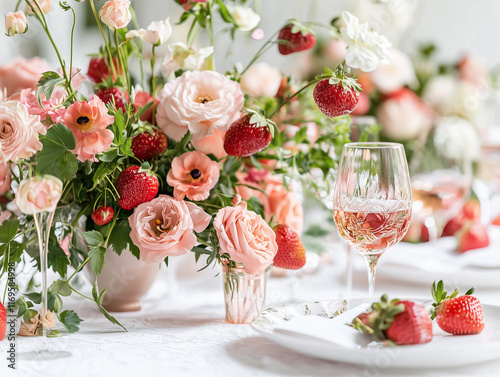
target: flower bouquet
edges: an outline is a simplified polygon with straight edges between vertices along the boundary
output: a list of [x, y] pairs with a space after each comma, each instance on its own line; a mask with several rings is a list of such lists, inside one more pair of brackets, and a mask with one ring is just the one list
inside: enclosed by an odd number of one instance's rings
[[[169, 19], [153, 22], [145, 29], [139, 28], [130, 1], [107, 1], [98, 9], [94, 0], [82, 1], [77, 6], [89, 6], [103, 40], [103, 47], [90, 60], [87, 75], [74, 65], [72, 56], [62, 57], [53, 39], [46, 14], [51, 11], [51, 0], [19, 1], [15, 10], [5, 15], [7, 36], [25, 33], [30, 23], [39, 23], [54, 47], [60, 66], [54, 70], [44, 66], [33, 84], [11, 79], [9, 75], [0, 76], [0, 86], [5, 86], [0, 103], [2, 187], [3, 209], [12, 212], [0, 227], [2, 274], [10, 263], [18, 263], [18, 270], [35, 263], [16, 303], [19, 318], [23, 316], [28, 334], [40, 332], [39, 324], [54, 314], [70, 333], [77, 331], [81, 318], [72, 310], [63, 310], [63, 297], [76, 293], [94, 302], [111, 322], [122, 325], [101, 306], [106, 290], [94, 283], [91, 298], [78, 291], [73, 279], [87, 264], [97, 276], [102, 272], [106, 253], [122, 253], [127, 250], [145, 263], [168, 264], [168, 258], [194, 252], [197, 259], [205, 254], [207, 266], [215, 262], [249, 275], [259, 275], [271, 264], [297, 270], [306, 262], [299, 234], [302, 229], [302, 206], [293, 182], [298, 178], [307, 180], [312, 170], [320, 171], [324, 182], [332, 182], [340, 147], [349, 140], [350, 112], [356, 107], [361, 89], [347, 67], [371, 70], [379, 60], [388, 60], [388, 41], [346, 12], [326, 29], [343, 37], [349, 46], [344, 66], [330, 69], [304, 84], [257, 60], [273, 46], [284, 56], [313, 48], [315, 40], [312, 24], [291, 20], [268, 39], [245, 69], [240, 63], [227, 73], [214, 71], [214, 21], [225, 23], [229, 34], [254, 30], [261, 18], [245, 4], [216, 0], [177, 0], [184, 10], [178, 23], [191, 22], [186, 43], [170, 43], [161, 62], [157, 49], [169, 40], [173, 30]], [[48, 289], [47, 309], [40, 318], [35, 307], [44, 295], [34, 291], [36, 273], [45, 269], [44, 256], [48, 266], [61, 278], [41, 288]], [[38, 256], [36, 213], [47, 212], [55, 199], [52, 225], [41, 238], [46, 248]], [[212, 45], [196, 49], [194, 42], [202, 29]], [[59, 5], [76, 22], [74, 6], [62, 1]], [[140, 73], [129, 69], [133, 60], [139, 63]], [[18, 59], [14, 64], [18, 67], [35, 62]], [[73, 51], [73, 29], [69, 37]], [[22, 190], [29, 184], [29, 193]]]

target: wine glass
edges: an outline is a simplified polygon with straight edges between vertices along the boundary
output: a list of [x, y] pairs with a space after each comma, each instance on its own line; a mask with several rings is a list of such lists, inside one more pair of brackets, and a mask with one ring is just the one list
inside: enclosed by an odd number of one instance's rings
[[408, 230], [412, 211], [412, 194], [409, 173], [403, 146], [397, 143], [373, 142], [364, 143], [349, 143], [344, 145], [342, 152], [333, 194], [333, 215], [336, 226], [341, 236], [364, 256], [368, 265], [369, 297], [374, 296], [376, 265], [383, 252], [401, 240]]
[[429, 233], [429, 241], [435, 241], [441, 236], [446, 223], [458, 214], [469, 196], [472, 183], [472, 167], [470, 155], [466, 147], [459, 151], [450, 151], [440, 145], [442, 141], [438, 131], [434, 130], [428, 136], [422, 149], [414, 154], [410, 163], [410, 167], [413, 197], [413, 214], [423, 219]]

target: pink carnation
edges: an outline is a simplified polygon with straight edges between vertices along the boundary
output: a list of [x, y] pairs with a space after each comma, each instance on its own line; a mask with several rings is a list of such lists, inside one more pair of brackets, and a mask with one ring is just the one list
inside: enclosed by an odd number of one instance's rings
[[197, 241], [193, 231], [202, 232], [209, 225], [211, 217], [195, 204], [190, 202], [180, 201], [166, 195], [161, 195], [149, 202], [140, 204], [129, 218], [129, 223], [131, 228], [130, 237], [134, 244], [140, 248], [140, 259], [147, 263], [161, 263], [166, 257], [186, 254], [196, 245]]
[[95, 155], [108, 149], [113, 141], [114, 135], [112, 131], [106, 128], [114, 122], [114, 117], [109, 115], [105, 103], [98, 97], [94, 95], [90, 101], [84, 101], [76, 102], [69, 106], [64, 115], [62, 123], [72, 131], [75, 137], [76, 147], [73, 153], [77, 154], [79, 160], [83, 162], [87, 160], [96, 161]]
[[185, 196], [194, 201], [202, 201], [208, 198], [210, 194], [210, 190], [217, 184], [220, 172], [219, 166], [216, 161], [212, 161], [209, 157], [202, 153], [197, 151], [184, 153], [180, 156], [173, 159], [171, 169], [168, 173], [167, 178], [167, 183], [174, 188], [174, 197], [178, 200], [183, 200]]
[[51, 123], [55, 124], [61, 121], [65, 113], [65, 109], [62, 105], [65, 99], [64, 90], [54, 90], [50, 99], [47, 99], [43, 93], [40, 97], [41, 107], [37, 99], [36, 90], [25, 89], [20, 92], [20, 101], [27, 107], [29, 114], [40, 116], [41, 121], [45, 121], [50, 116]]

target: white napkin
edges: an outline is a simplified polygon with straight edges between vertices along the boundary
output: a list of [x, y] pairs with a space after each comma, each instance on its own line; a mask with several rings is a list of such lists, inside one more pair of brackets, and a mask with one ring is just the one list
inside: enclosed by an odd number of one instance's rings
[[357, 348], [368, 345], [371, 341], [370, 338], [360, 333], [352, 327], [346, 325], [346, 323], [350, 323], [355, 317], [369, 308], [371, 304], [363, 304], [347, 311], [336, 317], [331, 319], [314, 315], [294, 317], [280, 325], [274, 328], [274, 332], [288, 335], [317, 338], [347, 348]]

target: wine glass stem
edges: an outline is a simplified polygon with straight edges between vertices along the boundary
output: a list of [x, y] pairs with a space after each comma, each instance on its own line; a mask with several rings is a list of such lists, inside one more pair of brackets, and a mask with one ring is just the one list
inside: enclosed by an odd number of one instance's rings
[[379, 255], [366, 255], [365, 258], [367, 262], [368, 268], [368, 279], [369, 297], [374, 297], [375, 285], [376, 269], [379, 258]]
[[350, 297], [352, 293], [353, 281], [352, 260], [352, 252], [351, 247], [347, 242], [346, 247], [347, 256], [346, 271], [346, 298], [350, 298]]

